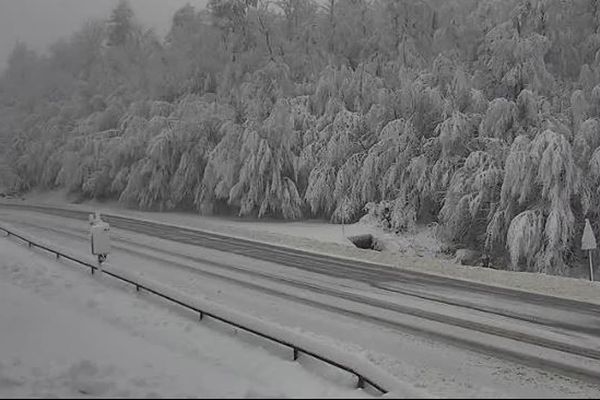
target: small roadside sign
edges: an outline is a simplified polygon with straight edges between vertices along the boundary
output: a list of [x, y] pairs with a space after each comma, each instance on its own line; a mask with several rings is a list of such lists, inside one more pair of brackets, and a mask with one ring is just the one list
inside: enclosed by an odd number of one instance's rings
[[596, 239], [591, 226], [589, 220], [586, 217], [584, 230], [582, 238], [582, 250], [588, 250], [589, 257], [590, 279], [592, 281], [594, 280], [593, 273], [592, 250], [597, 248]]
[[586, 219], [585, 222], [585, 226], [582, 238], [582, 250], [589, 250], [596, 249], [597, 247], [596, 239], [594, 234], [590, 223], [588, 219]]

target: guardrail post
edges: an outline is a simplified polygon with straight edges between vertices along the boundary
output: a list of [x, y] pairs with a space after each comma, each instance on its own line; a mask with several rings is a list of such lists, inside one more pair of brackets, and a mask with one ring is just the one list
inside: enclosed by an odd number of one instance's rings
[[293, 348], [293, 360], [296, 361], [298, 359], [299, 355], [299, 350], [297, 348]]
[[140, 290], [140, 289], [139, 285], [136, 285], [136, 291], [139, 292]]
[[90, 267], [91, 269], [91, 274], [94, 275], [94, 267]]
[[58, 253], [56, 253], [56, 259], [59, 259], [60, 258], [60, 254]]
[[200, 322], [203, 318], [203, 313], [201, 312], [199, 312], [199, 320]]

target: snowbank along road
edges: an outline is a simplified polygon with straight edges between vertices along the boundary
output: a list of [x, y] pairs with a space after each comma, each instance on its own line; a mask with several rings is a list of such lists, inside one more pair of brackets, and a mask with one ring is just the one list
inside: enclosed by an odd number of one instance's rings
[[[211, 271], [195, 269], [185, 263], [169, 262], [173, 266], [285, 298], [292, 301], [342, 314], [401, 331], [408, 331], [446, 341], [474, 350], [567, 375], [573, 375], [600, 383], [600, 307], [587, 303], [462, 281], [445, 277], [395, 269], [390, 267], [332, 257], [204, 232], [200, 230], [114, 215], [104, 215], [105, 219], [114, 227], [129, 231], [247, 257], [323, 276], [322, 280], [292, 278], [277, 271], [256, 270], [238, 262], [222, 262], [201, 252], [185, 256], [173, 251], [171, 255], [214, 267]], [[88, 219], [85, 212], [52, 207], [5, 205], [5, 207], [79, 219]], [[360, 292], [328, 284], [332, 280], [352, 280], [366, 285], [374, 290]], [[134, 243], [137, 249], [126, 247], [127, 252], [139, 252], [138, 256], [152, 257], [152, 244]], [[83, 241], [86, 236], [86, 230], [47, 228], [60, 234], [76, 236]]]

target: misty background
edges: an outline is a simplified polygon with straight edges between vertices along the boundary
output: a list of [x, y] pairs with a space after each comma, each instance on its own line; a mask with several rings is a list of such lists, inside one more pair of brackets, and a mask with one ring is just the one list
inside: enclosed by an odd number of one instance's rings
[[[86, 20], [95, 19], [105, 19], [110, 15], [110, 11], [118, 4], [118, 0], [0, 0], [0, 70], [5, 69], [7, 60], [16, 42], [21, 41], [27, 43], [28, 47], [39, 52], [44, 52], [48, 46], [60, 39], [68, 36], [78, 29]], [[176, 10], [188, 3], [198, 8], [206, 6], [206, 0], [131, 0], [130, 4], [139, 22], [147, 28], [152, 28], [162, 38], [170, 27], [172, 17]]]

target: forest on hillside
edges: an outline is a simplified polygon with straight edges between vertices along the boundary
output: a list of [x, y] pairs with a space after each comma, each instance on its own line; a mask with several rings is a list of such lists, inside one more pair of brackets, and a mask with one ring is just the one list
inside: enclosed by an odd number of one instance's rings
[[0, 155], [10, 170], [0, 177], [13, 191], [65, 188], [86, 198], [116, 199], [132, 207], [153, 210], [186, 210], [288, 219], [317, 218], [351, 222], [370, 211], [395, 231], [411, 231], [418, 224], [437, 223], [439, 234], [449, 243], [480, 250], [515, 270], [563, 274], [578, 257], [584, 218], [589, 218], [597, 232], [600, 203], [600, 0], [210, 0], [205, 10], [186, 6], [174, 13], [169, 33], [163, 39], [139, 24], [127, 1], [121, 1], [105, 19], [88, 21], [69, 37], [55, 43], [42, 55], [17, 42], [0, 81]]

